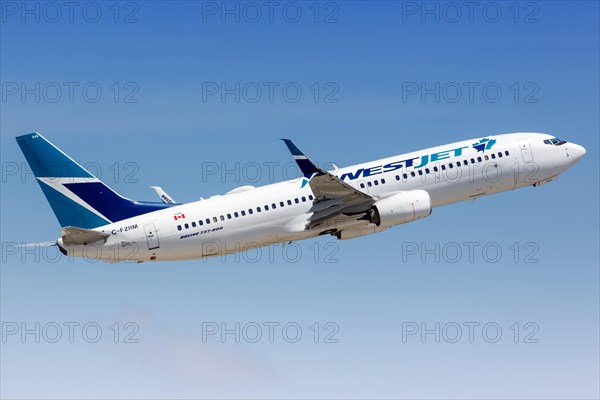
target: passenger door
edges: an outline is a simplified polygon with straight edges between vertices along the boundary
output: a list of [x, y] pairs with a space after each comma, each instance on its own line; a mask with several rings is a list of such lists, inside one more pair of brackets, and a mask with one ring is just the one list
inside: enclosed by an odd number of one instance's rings
[[529, 142], [527, 139], [519, 139], [518, 141], [522, 156], [525, 163], [532, 162], [533, 160], [533, 154], [532, 154]]
[[160, 247], [158, 236], [156, 230], [156, 228], [154, 224], [150, 223], [145, 225], [144, 226], [145, 233], [147, 238], [148, 250], [151, 250], [156, 249]]

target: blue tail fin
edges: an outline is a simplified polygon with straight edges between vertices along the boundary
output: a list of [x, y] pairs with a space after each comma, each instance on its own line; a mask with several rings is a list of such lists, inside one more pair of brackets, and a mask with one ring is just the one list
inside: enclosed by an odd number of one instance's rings
[[173, 206], [169, 204], [133, 201], [119, 195], [95, 177], [37, 132], [16, 137], [18, 144], [62, 227], [73, 226], [90, 229], [132, 217]]

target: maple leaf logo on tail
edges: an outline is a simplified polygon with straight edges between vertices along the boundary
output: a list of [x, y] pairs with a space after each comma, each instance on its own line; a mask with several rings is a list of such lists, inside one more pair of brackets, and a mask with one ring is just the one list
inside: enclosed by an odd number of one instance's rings
[[477, 152], [483, 152], [486, 150], [490, 150], [492, 147], [496, 142], [496, 139], [482, 138], [477, 142], [473, 144], [472, 143], [473, 148], [477, 150]]

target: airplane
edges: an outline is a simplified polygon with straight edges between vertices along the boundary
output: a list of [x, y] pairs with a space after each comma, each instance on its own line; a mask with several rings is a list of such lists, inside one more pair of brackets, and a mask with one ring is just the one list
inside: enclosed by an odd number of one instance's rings
[[61, 226], [61, 235], [54, 243], [64, 255], [104, 260], [108, 262], [185, 260], [226, 255], [270, 245], [307, 239], [330, 234], [341, 240], [351, 239], [384, 231], [396, 226], [428, 217], [436, 207], [529, 186], [537, 187], [552, 181], [586, 155], [585, 147], [542, 133], [514, 133], [494, 135], [462, 141], [329, 171], [319, 167], [289, 139], [282, 139], [302, 172], [302, 177], [261, 187], [241, 186], [224, 194], [188, 203], [178, 203], [159, 187], [153, 187], [162, 202], [133, 201], [118, 194], [38, 133], [33, 132], [15, 138]]

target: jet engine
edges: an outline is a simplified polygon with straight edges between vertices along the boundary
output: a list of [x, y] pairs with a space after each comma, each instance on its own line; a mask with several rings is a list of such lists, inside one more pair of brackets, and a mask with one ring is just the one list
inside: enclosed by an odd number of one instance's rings
[[427, 191], [423, 190], [415, 190], [411, 191], [401, 192], [375, 202], [369, 214], [369, 221], [379, 227], [389, 227], [414, 221], [428, 216], [432, 213], [431, 199]]

